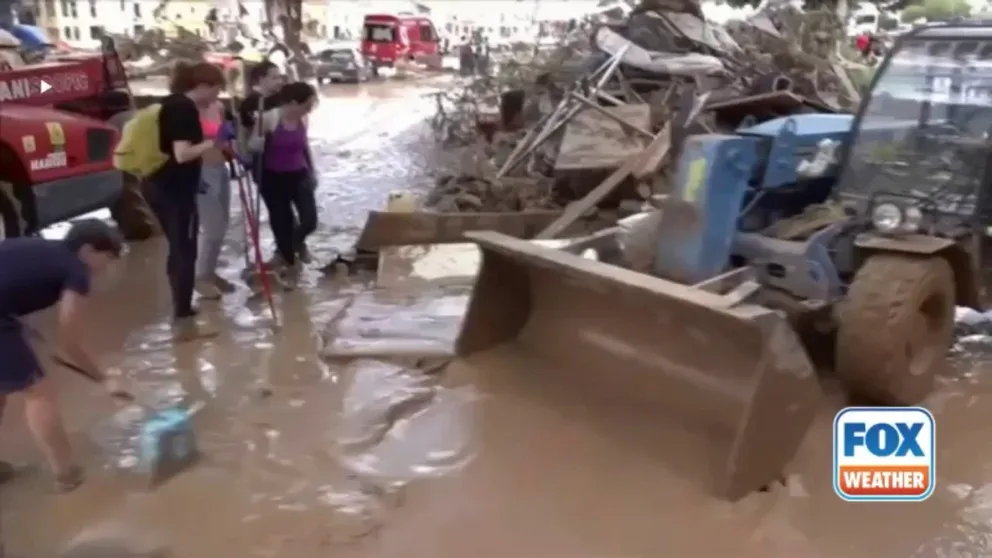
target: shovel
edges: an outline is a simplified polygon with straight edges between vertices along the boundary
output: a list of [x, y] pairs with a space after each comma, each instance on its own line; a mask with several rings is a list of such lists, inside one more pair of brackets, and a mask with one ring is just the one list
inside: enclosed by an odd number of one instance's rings
[[[138, 465], [135, 470], [148, 480], [147, 487], [153, 488], [165, 482], [198, 462], [201, 456], [191, 424], [191, 418], [205, 407], [204, 402], [198, 402], [186, 409], [177, 407], [163, 410], [156, 410], [136, 400], [133, 394], [122, 389], [110, 391], [110, 395], [117, 400], [142, 407], [146, 412], [140, 427], [139, 440]], [[53, 355], [53, 360], [58, 364], [103, 387], [102, 380], [80, 366], [57, 355]], [[24, 329], [29, 335], [47, 347], [52, 347], [39, 331], [21, 322]]]

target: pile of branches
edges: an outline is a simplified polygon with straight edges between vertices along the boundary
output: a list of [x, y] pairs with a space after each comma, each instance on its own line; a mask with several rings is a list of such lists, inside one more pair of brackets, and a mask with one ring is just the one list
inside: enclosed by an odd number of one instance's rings
[[[722, 27], [706, 21], [696, 0], [644, 0], [621, 18], [580, 26], [550, 49], [522, 44], [495, 58], [492, 74], [462, 80], [456, 87], [438, 94], [438, 112], [430, 124], [439, 143], [449, 151], [463, 150], [487, 159], [489, 164], [475, 165], [479, 172], [462, 172], [454, 179], [440, 180], [428, 205], [445, 210], [471, 211], [560, 206], [572, 201], [548, 189], [538, 201], [528, 196], [521, 203], [496, 184], [502, 180], [526, 178], [544, 185], [565, 177], [555, 174], [555, 161], [566, 126], [577, 110], [624, 104], [641, 104], [650, 107], [649, 129], [626, 123], [622, 129], [651, 143], [636, 174], [636, 190], [642, 200], [665, 192], [680, 143], [688, 133], [731, 132], [744, 123], [807, 112], [851, 112], [860, 101], [860, 93], [837, 54], [846, 34], [842, 24], [830, 10], [803, 11], [790, 5], [774, 5], [743, 21], [733, 21]], [[505, 96], [515, 90], [526, 100], [508, 115]], [[612, 71], [598, 72], [618, 60]], [[663, 133], [672, 136], [671, 141], [661, 141]], [[677, 114], [693, 115], [679, 122]]]
[[860, 100], [856, 89], [850, 89], [850, 77], [837, 61], [838, 46], [845, 40], [845, 27], [832, 10], [803, 11], [789, 4], [758, 13], [747, 21], [730, 21], [725, 29], [744, 51], [735, 56], [735, 64], [742, 68], [741, 76], [753, 82], [756, 76], [780, 72], [792, 81], [792, 91], [807, 98], [850, 111], [854, 111]]

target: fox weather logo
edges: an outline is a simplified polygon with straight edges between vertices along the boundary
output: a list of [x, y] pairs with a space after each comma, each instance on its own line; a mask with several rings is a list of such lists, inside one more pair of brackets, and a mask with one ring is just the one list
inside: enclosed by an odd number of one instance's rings
[[933, 493], [935, 478], [935, 422], [933, 416], [927, 409], [919, 407], [848, 407], [836, 414], [833, 433], [833, 475], [835, 492], [843, 499], [850, 501], [923, 501]]

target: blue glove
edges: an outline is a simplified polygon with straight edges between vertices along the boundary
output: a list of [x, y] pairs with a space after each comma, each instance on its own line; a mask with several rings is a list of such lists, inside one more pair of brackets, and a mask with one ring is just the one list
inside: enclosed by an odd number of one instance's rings
[[217, 135], [217, 140], [221, 142], [229, 142], [235, 140], [237, 136], [237, 133], [233, 122], [229, 121], [225, 121], [220, 128]]

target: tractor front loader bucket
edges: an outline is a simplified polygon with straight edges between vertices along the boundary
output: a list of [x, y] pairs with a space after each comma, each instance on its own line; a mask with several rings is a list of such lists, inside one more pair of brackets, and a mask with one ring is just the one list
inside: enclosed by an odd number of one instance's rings
[[559, 413], [577, 412], [610, 433], [610, 441], [639, 453], [648, 452], [673, 473], [696, 482], [723, 499], [736, 500], [781, 478], [816, 414], [821, 391], [813, 366], [785, 317], [772, 310], [698, 288], [686, 286], [490, 231], [465, 234], [482, 250], [481, 267], [455, 348], [460, 361], [486, 378], [510, 380], [525, 400], [544, 393], [540, 405], [553, 407], [556, 397], [571, 401]]

